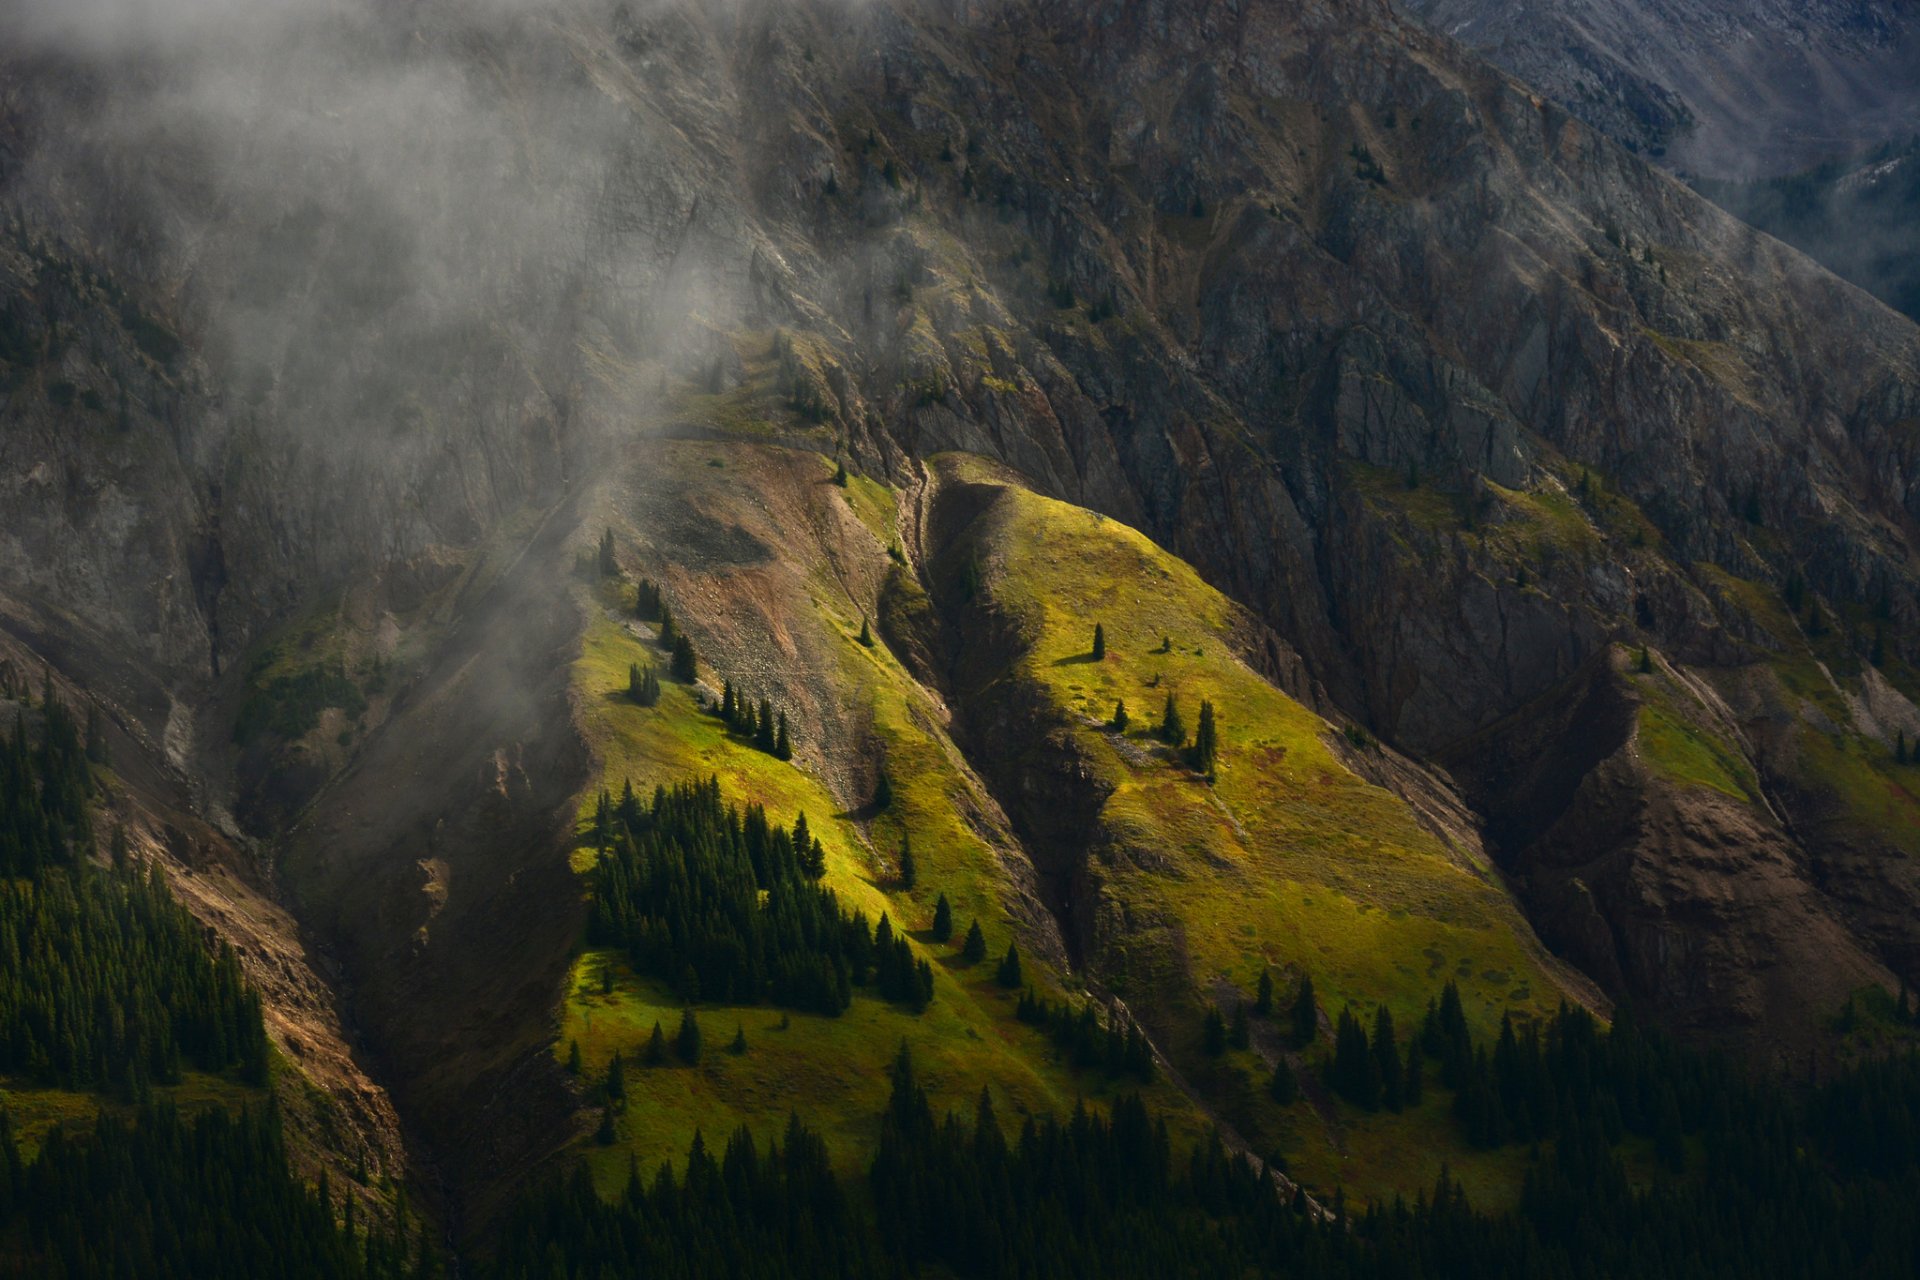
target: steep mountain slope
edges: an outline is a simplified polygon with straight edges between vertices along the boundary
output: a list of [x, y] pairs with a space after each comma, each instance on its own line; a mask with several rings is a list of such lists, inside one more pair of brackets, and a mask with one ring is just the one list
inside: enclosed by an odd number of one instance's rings
[[1920, 94], [1914, 78], [1920, 67], [1920, 32], [1907, 5], [1869, 0], [1633, 0], [1557, 0], [1543, 5], [1497, 0], [1407, 0], [1407, 8], [1437, 29], [1480, 50], [1514, 74], [1550, 94], [1589, 124], [1686, 173], [1718, 180], [1778, 176], [1912, 134], [1920, 120]]
[[[1249, 991], [1262, 968], [1407, 1017], [1458, 975], [1479, 1029], [1574, 998], [1627, 997], [1691, 1036], [1765, 1054], [1837, 1051], [1824, 1022], [1858, 988], [1916, 972], [1913, 775], [1894, 756], [1920, 690], [1920, 332], [1383, 4], [922, 3], [364, 7], [344, 2], [98, 46], [49, 36], [8, 60], [1, 176], [9, 199], [0, 586], [9, 632], [114, 703], [196, 783], [203, 819], [270, 838], [300, 921], [338, 951], [343, 991], [461, 1233], [481, 1232], [530, 1168], [592, 1127], [560, 1065], [577, 1039], [591, 1073], [640, 1044], [672, 994], [576, 954], [584, 888], [570, 860], [599, 787], [722, 774], [730, 793], [818, 823], [835, 890], [918, 931], [941, 891], [1000, 948], [1014, 938], [1055, 996], [1118, 998], [1156, 1040], [1168, 1104], [1283, 1152], [1315, 1186], [1429, 1187], [1444, 1134], [1330, 1102], [1284, 1113], [1256, 1087], [1283, 1047], [1264, 1034], [1220, 1062], [1202, 1048], [1204, 1005]], [[711, 1040], [737, 1021], [770, 1056], [660, 1082], [659, 1107], [628, 1110], [599, 1168], [679, 1149], [693, 1124], [768, 1123], [809, 1097], [857, 1144], [896, 1036], [918, 1036], [958, 1092], [990, 1079], [1027, 1107], [1056, 1107], [1081, 1087], [989, 978], [942, 960], [932, 1008], [916, 1019], [862, 994], [842, 1020], [775, 1030], [762, 1009], [709, 1009]], [[796, 769], [739, 745], [677, 684], [649, 710], [620, 703], [628, 663], [661, 658], [589, 550], [611, 526], [622, 573], [658, 581], [713, 674], [778, 700], [803, 725]], [[1102, 723], [1119, 697], [1149, 721], [1167, 690], [1219, 707], [1225, 745], [1216, 786]], [[1551, 944], [1605, 990], [1598, 995], [1540, 951], [1496, 864]], [[1511, 1192], [1515, 1151], [1454, 1165]], [[1097, 619], [1115, 648], [1099, 667], [1074, 661]], [[913, 887], [896, 870], [907, 831], [920, 862]], [[1447, 763], [1476, 814], [1421, 759]]]
[[1910, 317], [1920, 317], [1920, 239], [1916, 239], [1916, 209], [1920, 209], [1920, 142], [1910, 139], [1903, 144], [1880, 147], [1863, 156], [1835, 160], [1792, 176], [1749, 182], [1699, 183], [1703, 192], [1747, 222], [1797, 248]]

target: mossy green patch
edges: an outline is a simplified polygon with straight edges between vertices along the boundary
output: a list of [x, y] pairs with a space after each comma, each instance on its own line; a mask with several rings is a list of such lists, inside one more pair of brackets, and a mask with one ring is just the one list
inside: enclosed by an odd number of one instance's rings
[[1637, 739], [1643, 760], [1661, 775], [1689, 785], [1711, 788], [1743, 802], [1750, 802], [1757, 793], [1757, 781], [1746, 759], [1720, 738], [1680, 718], [1662, 706], [1649, 702], [1639, 707]]

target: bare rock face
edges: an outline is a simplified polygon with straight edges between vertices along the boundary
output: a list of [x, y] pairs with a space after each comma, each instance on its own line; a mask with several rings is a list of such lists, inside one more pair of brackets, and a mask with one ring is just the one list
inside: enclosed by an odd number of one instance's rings
[[1498, 0], [1408, 0], [1407, 8], [1438, 30], [1475, 48], [1561, 102], [1585, 122], [1674, 168], [1707, 177], [1743, 179], [1795, 171], [1875, 144], [1907, 138], [1920, 118], [1920, 31], [1910, 6], [1882, 0], [1554, 0], [1545, 4]]

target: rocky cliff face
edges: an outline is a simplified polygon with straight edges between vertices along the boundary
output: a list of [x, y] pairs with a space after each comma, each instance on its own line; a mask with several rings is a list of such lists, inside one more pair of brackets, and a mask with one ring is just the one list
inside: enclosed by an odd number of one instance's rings
[[1441, 32], [1474, 47], [1605, 133], [1682, 171], [1710, 178], [1748, 179], [1797, 171], [1829, 159], [1912, 135], [1920, 106], [1914, 78], [1920, 66], [1920, 34], [1909, 6], [1870, 0], [1556, 0], [1544, 5], [1501, 0], [1408, 0], [1406, 7]]
[[[915, 458], [961, 449], [1000, 460], [1040, 489], [1135, 524], [1191, 562], [1289, 643], [1332, 708], [1472, 781], [1496, 847], [1553, 942], [1600, 980], [1702, 1038], [1793, 1036], [1851, 986], [1913, 965], [1914, 917], [1886, 907], [1915, 800], [1890, 748], [1920, 686], [1920, 331], [1786, 248], [1747, 229], [1573, 117], [1383, 4], [1015, 0], [993, 4], [536, 5], [504, 17], [444, 5], [330, 9], [327, 22], [227, 52], [249, 78], [209, 96], [202, 51], [46, 50], [8, 64], [2, 180], [18, 215], [1, 267], [10, 342], [0, 432], [0, 586], [11, 627], [117, 699], [222, 802], [256, 777], [307, 776], [250, 813], [284, 841], [305, 919], [339, 939], [383, 1058], [467, 1169], [520, 1161], [452, 1138], [472, 1107], [548, 1087], [517, 1074], [573, 917], [554, 851], [577, 762], [550, 682], [572, 626], [539, 584], [564, 570], [569, 498], [598, 491], [598, 459], [660, 426], [736, 439], [792, 431], [909, 485]], [[1644, 646], [1679, 688], [1723, 690], [1712, 713], [1675, 701], [1652, 730], [1609, 673]], [[1803, 912], [1839, 959], [1803, 971], [1765, 950]], [[223, 746], [252, 698], [267, 729], [252, 760]], [[528, 893], [536, 925], [499, 947], [508, 893]], [[147, 134], [125, 124], [186, 94], [196, 112]], [[231, 91], [280, 131], [212, 112]], [[1553, 777], [1488, 764], [1541, 751]], [[480, 1028], [487, 1053], [446, 1055]]]

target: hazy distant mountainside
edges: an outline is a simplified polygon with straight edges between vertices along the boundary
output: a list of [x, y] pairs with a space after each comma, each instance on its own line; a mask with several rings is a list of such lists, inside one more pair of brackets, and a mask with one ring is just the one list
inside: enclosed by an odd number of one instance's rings
[[1920, 317], [1920, 140], [1882, 147], [1860, 157], [1828, 163], [1799, 174], [1748, 183], [1699, 183], [1701, 191], [1746, 221], [1796, 247], [1911, 317]]
[[[33, 8], [0, 72], [0, 621], [24, 666], [49, 663], [125, 738], [119, 781], [144, 850], [207, 873], [192, 907], [225, 934], [285, 904], [284, 947], [241, 946], [289, 1075], [360, 1104], [316, 1143], [409, 1175], [456, 1238], [478, 1235], [557, 1153], [583, 1158], [603, 1190], [742, 1123], [763, 1134], [799, 1110], [844, 1172], [871, 1153], [902, 1040], [943, 1097], [1060, 1114], [1140, 1078], [1185, 1137], [1212, 1123], [1316, 1192], [1428, 1191], [1444, 1162], [1491, 1203], [1512, 1201], [1526, 1168], [1510, 1127], [1455, 1134], [1466, 1075], [1402, 1114], [1327, 1071], [1346, 1005], [1409, 1030], [1449, 980], [1475, 1037], [1622, 1000], [1662, 1028], [1775, 1067], [1856, 1057], [1905, 1032], [1904, 984], [1920, 958], [1920, 330], [1385, 3], [914, 0], [250, 6], [206, 0], [170, 20], [107, 1]], [[659, 789], [699, 777], [761, 817], [676, 816]], [[273, 1011], [317, 984], [329, 993], [297, 1040]], [[1856, 40], [1864, 66], [1906, 36], [1892, 16]], [[1297, 1039], [1268, 1016], [1308, 993]], [[1227, 1030], [1266, 981], [1270, 1010]]]
[[1920, 27], [1913, 6], [1894, 0], [1521, 0], [1406, 0], [1407, 9], [1554, 97], [1586, 122], [1679, 171], [1717, 181], [1781, 176], [1913, 134], [1920, 119]]

